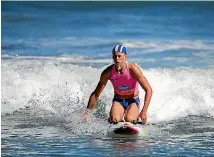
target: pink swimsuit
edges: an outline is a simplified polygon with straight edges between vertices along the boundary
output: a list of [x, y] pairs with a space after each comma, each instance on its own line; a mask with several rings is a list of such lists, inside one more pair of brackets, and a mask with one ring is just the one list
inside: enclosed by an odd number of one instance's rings
[[128, 66], [128, 62], [126, 65], [126, 68], [123, 74], [117, 74], [115, 68], [115, 66], [113, 66], [110, 79], [109, 79], [111, 82], [114, 88], [114, 91], [115, 95], [123, 97], [126, 96], [133, 96], [138, 93], [138, 90], [139, 84], [137, 80], [137, 79], [130, 75], [130, 72]]

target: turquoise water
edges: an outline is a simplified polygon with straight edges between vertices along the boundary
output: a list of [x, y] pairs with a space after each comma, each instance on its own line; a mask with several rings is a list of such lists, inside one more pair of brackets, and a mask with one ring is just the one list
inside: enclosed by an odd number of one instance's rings
[[[2, 90], [1, 101], [1, 146], [2, 156], [113, 156], [214, 156], [214, 150], [214, 73], [214, 10], [214, 2], [208, 2], [10, 2], [2, 1], [1, 69], [2, 74], [1, 83]], [[153, 88], [153, 96], [148, 112], [148, 123], [145, 127], [145, 136], [139, 139], [117, 138], [107, 137], [106, 132], [109, 126], [107, 119], [113, 95], [111, 84], [107, 84], [94, 110], [90, 115], [89, 122], [84, 124], [80, 123], [80, 118], [87, 104], [88, 97], [95, 88], [101, 72], [112, 62], [111, 49], [118, 43], [126, 45], [129, 62], [134, 62], [138, 64]], [[140, 88], [140, 99], [144, 100], [144, 91]]]

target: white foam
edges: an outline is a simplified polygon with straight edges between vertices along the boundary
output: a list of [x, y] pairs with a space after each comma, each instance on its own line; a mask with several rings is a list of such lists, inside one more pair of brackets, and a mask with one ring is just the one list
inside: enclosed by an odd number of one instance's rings
[[181, 62], [185, 62], [189, 61], [189, 59], [184, 57], [168, 57], [161, 59], [164, 61], [172, 61]]
[[145, 49], [143, 51], [139, 51], [137, 52], [138, 54], [151, 53], [159, 53], [165, 51], [173, 50], [186, 49], [199, 50], [203, 51], [208, 50], [214, 50], [214, 41], [209, 41], [209, 44], [207, 41], [199, 40], [166, 40], [158, 41], [160, 40], [155, 41], [153, 40], [151, 41], [120, 41], [128, 48], [141, 48]]
[[205, 57], [210, 54], [208, 53], [210, 52], [199, 51], [201, 52], [197, 52], [191, 53], [195, 56], [201, 57]]
[[159, 121], [170, 120], [178, 118], [189, 115], [198, 115], [209, 114], [213, 116], [214, 112], [214, 93], [213, 95], [214, 87], [213, 83], [214, 77], [214, 69], [201, 69], [179, 68], [174, 69], [154, 69], [146, 72], [148, 76], [147, 76], [152, 86], [154, 91], [152, 101], [149, 110], [148, 114], [152, 121]]
[[71, 63], [99, 63], [108, 64], [112, 63], [112, 59], [94, 59], [87, 57], [89, 56], [74, 55], [76, 54], [70, 55], [65, 55], [57, 57], [49, 56], [12, 56], [5, 54], [1, 56], [3, 57], [1, 58], [5, 58], [19, 60], [45, 60], [54, 61], [52, 62], [57, 61], [63, 61]]
[[[9, 113], [29, 105], [34, 108], [36, 113], [38, 109], [47, 111], [62, 116], [75, 114], [75, 109], [83, 109], [87, 106], [88, 98], [91, 93], [95, 88], [99, 79], [100, 74], [105, 67], [99, 68], [94, 68], [90, 67], [73, 65], [68, 63], [65, 64], [60, 61], [46, 60], [17, 60], [2, 60], [2, 108], [2, 114]], [[214, 116], [214, 68], [206, 69], [178, 68], [172, 69], [160, 69], [155, 69], [143, 70], [144, 74], [150, 83], [153, 89], [153, 97], [148, 112], [148, 122], [154, 122], [165, 121], [179, 118], [188, 115], [209, 115]], [[100, 100], [103, 100], [105, 110], [104, 114], [107, 116], [110, 109], [113, 94], [113, 90], [109, 81], [106, 87], [100, 97]], [[144, 91], [140, 88], [140, 97], [143, 102], [144, 99]]]

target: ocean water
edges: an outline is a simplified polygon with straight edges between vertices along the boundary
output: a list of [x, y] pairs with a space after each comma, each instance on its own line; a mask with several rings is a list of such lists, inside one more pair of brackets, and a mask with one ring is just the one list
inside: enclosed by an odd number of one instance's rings
[[[1, 8], [1, 94], [1, 156], [21, 156], [162, 156], [214, 156], [214, 45], [214, 2], [75, 2], [50, 2], [43, 2], [1, 1]], [[106, 135], [109, 126], [107, 119], [113, 94], [113, 90], [109, 82], [100, 97], [87, 123], [80, 123], [81, 116], [87, 104], [89, 96], [96, 86], [101, 72], [112, 63], [111, 49], [117, 44], [124, 44], [128, 52], [128, 61], [138, 63], [153, 89], [153, 95], [147, 115], [149, 120], [145, 128], [146, 135], [138, 139], [120, 138], [113, 138]], [[144, 100], [144, 91], [140, 88], [140, 99]]]

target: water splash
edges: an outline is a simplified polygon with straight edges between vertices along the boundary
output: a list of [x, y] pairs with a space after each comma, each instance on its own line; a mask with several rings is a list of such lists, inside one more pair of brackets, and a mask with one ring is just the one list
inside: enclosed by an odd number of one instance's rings
[[[65, 116], [70, 114], [75, 115], [75, 111], [79, 109], [82, 110], [87, 106], [89, 96], [96, 86], [101, 72], [107, 66], [100, 68], [93, 68], [89, 66], [80, 66], [53, 60], [3, 60], [2, 63], [2, 115], [16, 111], [28, 106], [34, 109], [38, 112], [38, 109], [47, 111], [58, 116]], [[171, 69], [161, 68], [157, 68], [155, 69], [151, 69], [143, 70], [143, 73], [150, 83], [153, 89], [153, 95], [148, 112], [148, 122], [154, 122], [167, 121], [191, 115], [209, 115], [214, 116], [214, 94], [214, 69], [176, 68]], [[99, 101], [95, 107], [94, 116], [103, 120], [107, 118], [111, 105], [113, 94], [113, 90], [109, 81], [106, 87], [100, 97]], [[144, 92], [140, 87], [140, 96], [142, 103], [144, 99]], [[139, 108], [143, 108], [142, 104]]]

